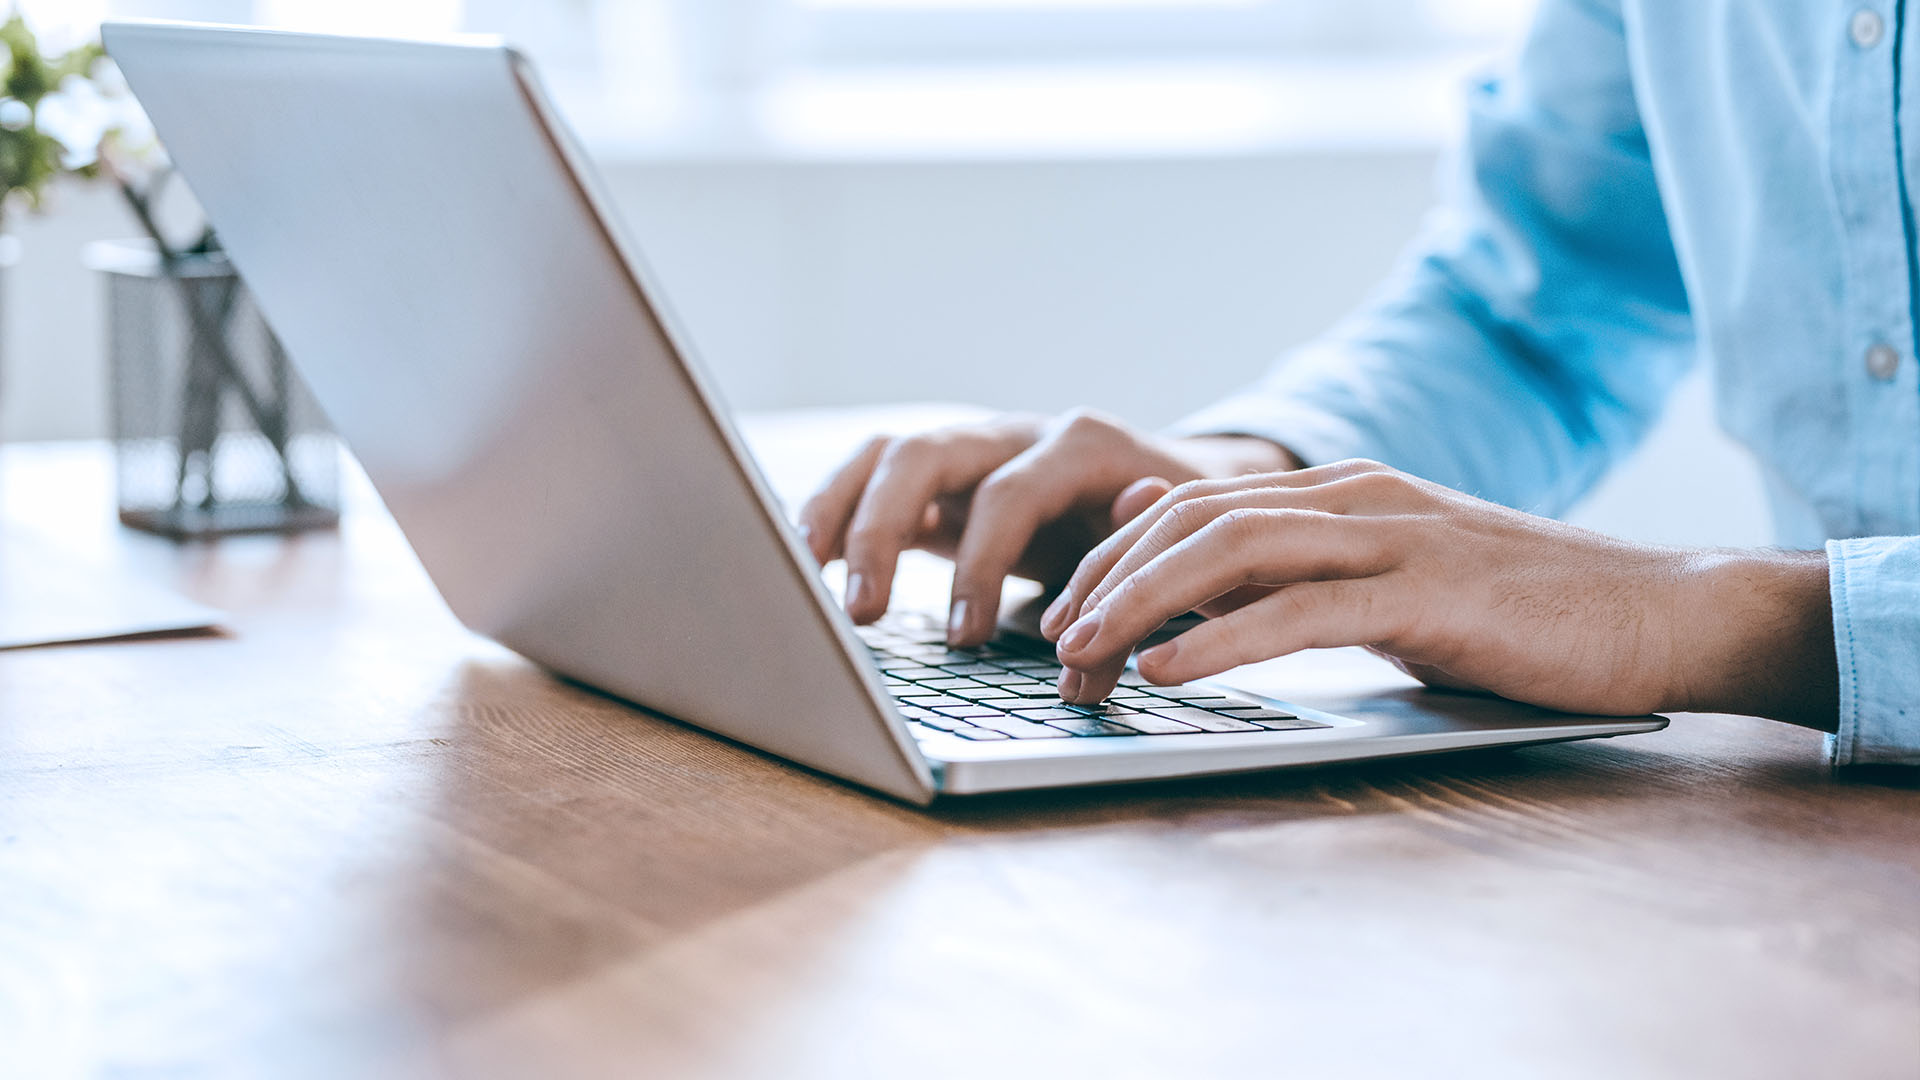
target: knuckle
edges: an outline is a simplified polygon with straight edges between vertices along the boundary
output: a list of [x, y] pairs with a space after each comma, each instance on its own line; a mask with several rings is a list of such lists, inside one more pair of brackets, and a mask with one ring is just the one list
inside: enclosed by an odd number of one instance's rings
[[1358, 472], [1339, 482], [1355, 495], [1366, 497], [1386, 498], [1400, 495], [1409, 489], [1410, 485], [1405, 475], [1396, 472], [1367, 470]]
[[916, 435], [889, 440], [881, 455], [880, 463], [883, 468], [894, 469], [909, 469], [919, 467], [930, 462], [937, 453], [937, 449], [932, 439], [925, 435]]
[[1174, 486], [1168, 496], [1179, 504], [1183, 504], [1211, 493], [1212, 489], [1210, 481], [1202, 479], [1184, 481]]
[[1247, 620], [1243, 618], [1229, 617], [1215, 622], [1219, 653], [1234, 662], [1255, 658], [1256, 650], [1252, 632]]
[[1281, 512], [1245, 507], [1235, 507], [1220, 514], [1205, 528], [1236, 546], [1252, 543], [1264, 536], [1276, 523]]
[[991, 473], [976, 486], [973, 496], [975, 506], [999, 506], [1020, 501], [1029, 484], [1020, 470], [1002, 468]]
[[1179, 502], [1170, 507], [1163, 519], [1164, 524], [1171, 533], [1182, 535], [1189, 535], [1203, 528], [1218, 516], [1217, 509], [1208, 499], [1193, 499]]
[[1104, 437], [1122, 430], [1122, 425], [1112, 417], [1100, 411], [1085, 407], [1078, 407], [1061, 414], [1058, 420], [1058, 428], [1063, 435], [1077, 438]]
[[1152, 581], [1149, 575], [1134, 574], [1115, 584], [1097, 604], [1110, 616], [1115, 612], [1126, 613], [1137, 605], [1149, 602], [1151, 598]]
[[1390, 472], [1389, 467], [1377, 461], [1364, 458], [1349, 458], [1335, 462], [1328, 466], [1329, 472], [1337, 476], [1351, 476], [1360, 474]]
[[846, 549], [863, 553], [882, 547], [904, 547], [912, 535], [911, 526], [896, 515], [863, 508], [849, 525], [846, 538]]
[[1280, 603], [1275, 613], [1280, 624], [1297, 628], [1311, 638], [1314, 627], [1327, 606], [1328, 597], [1325, 589], [1298, 585], [1283, 590], [1279, 593]]
[[872, 550], [882, 545], [887, 536], [880, 526], [869, 518], [862, 517], [855, 520], [848, 528], [845, 540], [845, 545], [850, 561], [859, 561]]
[[1374, 582], [1359, 584], [1353, 590], [1364, 598], [1368, 613], [1376, 624], [1382, 627], [1381, 641], [1409, 641], [1421, 636], [1429, 621], [1438, 612], [1431, 605], [1420, 603], [1419, 592], [1406, 588], [1407, 577], [1403, 575], [1388, 575]]

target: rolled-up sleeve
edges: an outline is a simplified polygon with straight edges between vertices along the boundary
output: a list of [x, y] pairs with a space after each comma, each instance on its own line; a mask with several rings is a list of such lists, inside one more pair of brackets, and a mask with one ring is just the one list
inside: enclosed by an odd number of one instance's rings
[[1176, 434], [1254, 434], [1284, 445], [1309, 464], [1365, 456], [1482, 497], [1538, 512], [1560, 513], [1645, 432], [1695, 353], [1686, 295], [1637, 105], [1619, 10], [1603, 0], [1546, 0], [1513, 64], [1471, 90], [1467, 142], [1454, 159], [1440, 207], [1382, 291], [1323, 338], [1286, 356], [1262, 382], [1176, 425]]
[[1835, 540], [1827, 544], [1840, 692], [1838, 727], [1832, 739], [1832, 762], [1837, 766], [1881, 764], [1920, 766], [1920, 537]]

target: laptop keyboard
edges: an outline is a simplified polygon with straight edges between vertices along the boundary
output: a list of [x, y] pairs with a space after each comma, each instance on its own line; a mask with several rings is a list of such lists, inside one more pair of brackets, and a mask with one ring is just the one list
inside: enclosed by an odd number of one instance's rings
[[1062, 669], [1052, 656], [1021, 649], [1017, 643], [997, 642], [971, 649], [952, 649], [945, 644], [943, 629], [927, 617], [892, 615], [871, 626], [857, 628], [909, 728], [921, 740], [954, 736], [976, 741], [1301, 730], [1329, 726], [1287, 712], [1228, 697], [1216, 689], [1192, 686], [1153, 686], [1129, 670], [1105, 702], [1089, 706], [1067, 704], [1058, 696], [1057, 683]]

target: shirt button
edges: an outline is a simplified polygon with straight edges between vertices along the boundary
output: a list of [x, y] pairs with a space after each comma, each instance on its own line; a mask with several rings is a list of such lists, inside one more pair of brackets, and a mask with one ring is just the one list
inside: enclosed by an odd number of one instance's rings
[[1876, 344], [1868, 349], [1865, 355], [1865, 363], [1867, 371], [1873, 378], [1883, 381], [1891, 380], [1897, 372], [1900, 362], [1900, 354], [1891, 346], [1884, 344]]
[[1863, 8], [1856, 11], [1850, 19], [1849, 32], [1851, 39], [1858, 48], [1869, 49], [1879, 44], [1884, 32], [1884, 21], [1879, 13], [1869, 8]]

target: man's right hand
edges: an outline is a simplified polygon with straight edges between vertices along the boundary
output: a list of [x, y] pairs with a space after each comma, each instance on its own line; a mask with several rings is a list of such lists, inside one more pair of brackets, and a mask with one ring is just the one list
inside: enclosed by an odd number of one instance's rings
[[956, 561], [947, 639], [955, 645], [980, 645], [995, 631], [1004, 579], [1014, 573], [1053, 587], [1065, 581], [1091, 547], [1155, 502], [1177, 483], [1204, 477], [1286, 469], [1298, 464], [1286, 450], [1262, 439], [1234, 436], [1168, 439], [1141, 433], [1096, 412], [1077, 410], [1054, 418], [1014, 415], [902, 437], [880, 437], [868, 442], [803, 508], [799, 517], [802, 534], [818, 562], [847, 559], [846, 609], [855, 622], [872, 622], [887, 610], [898, 556], [909, 547], [933, 551]]

